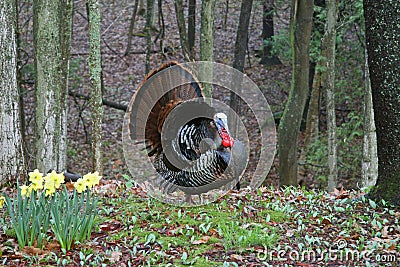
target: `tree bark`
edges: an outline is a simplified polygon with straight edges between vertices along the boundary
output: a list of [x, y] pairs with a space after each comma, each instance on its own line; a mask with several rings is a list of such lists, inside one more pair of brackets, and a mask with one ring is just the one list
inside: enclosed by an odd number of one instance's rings
[[372, 94], [368, 66], [368, 58], [367, 51], [365, 51], [365, 81], [364, 104], [364, 110], [363, 145], [362, 170], [362, 184], [364, 187], [375, 186], [378, 175], [378, 167], [377, 144], [376, 131], [375, 126], [374, 113], [372, 99]]
[[314, 70], [314, 77], [308, 81], [312, 80], [311, 93], [308, 104], [305, 108], [308, 111], [303, 113], [303, 118], [306, 112], [305, 128], [304, 133], [304, 142], [299, 159], [298, 173], [299, 183], [301, 186], [305, 185], [307, 173], [308, 173], [308, 166], [306, 163], [307, 159], [308, 151], [310, 144], [316, 141], [318, 137], [319, 133], [319, 118], [320, 104], [322, 85], [322, 80], [325, 73], [322, 72], [322, 70], [318, 70], [322, 65], [326, 65], [325, 60], [326, 58], [325, 51], [322, 51], [323, 56], [320, 58], [322, 58], [313, 68], [311, 64], [310, 67], [310, 75], [312, 72], [311, 68], [315, 69]]
[[159, 47], [160, 51], [164, 51], [164, 47], [165, 29], [165, 24], [163, 12], [162, 6], [163, 0], [158, 0], [158, 4], [157, 2], [158, 8], [158, 18], [159, 32], [157, 35], [155, 43], [159, 38]]
[[328, 149], [328, 191], [333, 192], [337, 183], [337, 156], [336, 127], [335, 104], [335, 97], [334, 93], [335, 85], [335, 61], [336, 31], [337, 9], [336, 0], [327, 0], [327, 29], [325, 38], [326, 40], [326, 72], [327, 70], [325, 88], [326, 88], [327, 114]]
[[175, 5], [175, 9], [177, 22], [180, 38], [181, 48], [182, 46], [182, 51], [186, 61], [191, 61], [191, 55], [189, 51], [189, 50], [188, 38], [185, 24], [186, 26], [184, 15], [183, 5], [182, 0], [176, 0], [174, 1]]
[[[322, 79], [324, 79], [324, 75], [322, 70], [316, 70], [314, 75], [310, 98], [307, 115], [306, 121], [305, 140], [304, 139], [305, 147], [309, 145], [317, 139], [319, 132], [319, 118], [320, 104], [322, 84]], [[317, 63], [316, 69], [324, 64], [326, 64], [324, 59]], [[322, 56], [325, 58], [325, 55]]]
[[244, 66], [247, 48], [248, 42], [248, 31], [253, 2], [253, 0], [242, 0], [241, 5], [241, 9], [239, 19], [234, 50], [234, 58], [233, 67], [238, 70], [242, 72], [244, 71]]
[[[241, 4], [241, 8], [235, 43], [233, 68], [234, 68], [242, 72], [244, 71], [245, 60], [248, 42], [248, 31], [251, 13], [253, 2], [253, 0], [242, 0]], [[240, 115], [240, 110], [241, 106], [240, 99], [235, 92], [231, 91], [230, 96], [230, 106], [236, 113]], [[235, 88], [235, 90], [240, 90], [242, 81], [242, 76], [234, 75], [232, 80], [234, 84], [231, 88]], [[233, 133], [237, 133], [238, 122], [233, 122]], [[229, 116], [232, 118], [235, 116]]]
[[35, 59], [35, 72], [36, 76], [35, 85], [35, 94], [36, 98], [35, 109], [35, 167], [42, 171], [46, 172], [51, 169], [61, 171], [65, 169], [66, 163], [66, 130], [65, 126], [66, 118], [65, 103], [67, 95], [65, 81], [66, 83], [68, 70], [63, 70], [67, 65], [63, 59], [63, 49], [60, 42], [65, 41], [65, 33], [63, 32], [60, 2], [56, 1], [42, 0], [34, 0], [34, 37]]
[[0, 186], [9, 180], [14, 181], [25, 177], [25, 166], [23, 148], [23, 140], [20, 125], [20, 118], [19, 93], [17, 85], [17, 58], [15, 29], [16, 25], [16, 10], [15, 1], [11, 0], [5, 0], [0, 3], [0, 30], [0, 83], [0, 92], [1, 96], [0, 101]]
[[103, 173], [102, 152], [102, 128], [103, 110], [102, 101], [101, 78], [101, 58], [100, 35], [100, 15], [99, 0], [89, 0], [89, 46], [90, 48], [88, 64], [89, 64], [90, 82], [92, 93], [91, 99], [92, 113], [92, 140], [93, 162], [93, 169], [101, 174]]
[[[213, 35], [214, 31], [215, 4], [215, 0], [202, 0], [201, 20], [201, 24], [200, 47], [200, 61], [208, 61], [213, 62], [213, 49], [214, 39]], [[200, 77], [212, 77], [212, 69], [208, 67], [208, 63], [204, 69], [200, 69]], [[203, 92], [206, 97], [211, 97], [212, 93], [212, 84], [203, 84]]]
[[228, 15], [230, 3], [229, 0], [225, 0], [225, 5], [224, 16], [223, 29], [225, 30], [227, 29], [227, 25]]
[[146, 42], [147, 46], [146, 53], [146, 62], [145, 66], [146, 70], [145, 69], [146, 74], [150, 72], [150, 62], [151, 50], [151, 46], [152, 42], [151, 37], [152, 19], [153, 14], [154, 2], [156, 0], [147, 0], [146, 22]]
[[25, 157], [24, 161], [28, 166], [27, 155], [27, 146], [26, 119], [24, 107], [25, 105], [23, 94], [24, 94], [25, 89], [21, 86], [23, 82], [23, 75], [22, 70], [21, 53], [22, 39], [21, 35], [22, 35], [20, 27], [20, 19], [18, 6], [19, 2], [18, 0], [15, 0], [14, 3], [16, 7], [15, 8], [16, 13], [15, 18], [15, 36], [16, 40], [17, 60], [17, 84], [19, 96], [19, 102], [20, 124], [20, 131], [22, 136], [23, 142], [23, 153]]
[[[306, 102], [301, 127], [305, 127], [304, 134], [304, 144], [300, 156], [298, 170], [299, 179], [302, 179], [299, 184], [304, 185], [305, 179], [309, 171], [307, 162], [308, 149], [311, 143], [315, 142], [317, 140], [319, 133], [319, 127], [321, 100], [323, 85], [326, 80], [326, 47], [326, 38], [322, 38], [320, 47], [321, 53], [317, 62], [310, 61], [309, 79], [310, 91], [310, 95]], [[326, 22], [321, 24], [321, 16], [324, 11], [326, 11], [326, 5], [325, 0], [315, 0], [314, 3], [315, 7], [318, 7], [313, 14], [313, 26], [311, 35], [322, 36], [325, 34], [325, 28]]]
[[400, 206], [400, 97], [400, 38], [400, 1], [382, 1], [364, 0], [364, 12], [366, 28], [366, 36], [369, 68], [372, 92], [377, 137], [378, 153], [378, 176], [376, 186], [371, 193], [371, 197], [377, 200], [383, 199], [395, 205]]
[[128, 32], [128, 37], [127, 46], [124, 54], [125, 56], [129, 55], [131, 47], [132, 40], [134, 27], [135, 26], [135, 22], [137, 13], [139, 0], [135, 0], [134, 5], [134, 9], [132, 15]]
[[[60, 26], [61, 24], [60, 31], [61, 29], [60, 38], [61, 58], [60, 81], [60, 144], [58, 156], [59, 157], [58, 161], [66, 164], [67, 160], [67, 132], [68, 94], [68, 89], [70, 53], [71, 41], [72, 29], [73, 7], [73, 0], [61, 0], [60, 3]], [[65, 165], [63, 169], [65, 169]]]
[[144, 2], [144, 0], [139, 0], [139, 15], [144, 15], [146, 10]]
[[297, 185], [297, 142], [302, 116], [308, 92], [309, 62], [309, 54], [311, 30], [312, 26], [313, 0], [292, 0], [292, 4], [290, 28], [290, 32], [293, 58], [292, 63], [293, 74], [292, 75], [292, 85], [287, 104], [283, 115], [279, 125], [278, 136], [279, 170], [280, 185]]
[[193, 59], [195, 58], [194, 51], [193, 51], [195, 43], [196, 22], [196, 0], [189, 0], [188, 13], [188, 25], [187, 29], [188, 35], [188, 49], [190, 54]]
[[273, 0], [264, 0], [263, 5], [263, 27], [262, 31], [263, 45], [263, 52], [262, 57], [260, 63], [268, 66], [277, 65], [281, 64], [281, 63], [278, 57], [272, 55], [272, 44], [274, 33], [273, 13], [274, 11]]

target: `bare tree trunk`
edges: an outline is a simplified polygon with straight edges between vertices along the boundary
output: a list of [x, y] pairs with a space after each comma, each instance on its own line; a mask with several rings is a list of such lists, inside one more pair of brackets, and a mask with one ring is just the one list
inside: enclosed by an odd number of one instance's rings
[[[323, 74], [321, 70], [316, 70], [314, 77], [313, 82], [310, 99], [308, 112], [307, 113], [306, 123], [305, 138], [305, 146], [309, 145], [317, 139], [319, 132], [319, 118], [320, 104], [322, 84]], [[325, 64], [325, 59], [324, 61], [317, 64], [320, 65]], [[316, 69], [319, 67], [317, 65]]]
[[[300, 155], [298, 171], [299, 179], [307, 178], [306, 177], [309, 171], [307, 162], [308, 149], [311, 143], [315, 142], [319, 135], [319, 127], [321, 100], [323, 84], [326, 80], [326, 57], [327, 51], [326, 38], [322, 38], [320, 47], [321, 55], [316, 63], [310, 61], [310, 69], [309, 80], [312, 84], [310, 87], [310, 96], [305, 108], [303, 115], [303, 123], [305, 120], [304, 145]], [[326, 0], [315, 0], [314, 5], [319, 8], [313, 13], [313, 25], [312, 34], [325, 35], [325, 24], [320, 23], [319, 17], [321, 16], [322, 10], [326, 10]], [[306, 181], [305, 179], [299, 182], [302, 186], [306, 184], [302, 183]]]
[[[233, 68], [234, 68], [242, 72], [244, 71], [245, 60], [248, 42], [248, 31], [251, 13], [253, 2], [253, 0], [242, 0], [241, 5], [241, 9], [237, 31], [234, 52], [234, 57]], [[236, 93], [232, 91], [230, 94], [230, 106], [236, 113], [240, 115], [240, 110], [241, 106], [240, 99]], [[242, 77], [234, 74], [233, 81], [233, 88], [236, 90], [240, 90], [242, 81]], [[233, 127], [233, 132], [236, 133], [238, 132], [237, 126], [239, 125], [235, 121]], [[232, 118], [235, 116], [229, 116]]]
[[68, 105], [67, 101], [68, 97], [69, 64], [70, 60], [70, 55], [71, 39], [72, 29], [73, 7], [73, 0], [61, 0], [60, 3], [61, 18], [60, 19], [61, 28], [60, 39], [61, 57], [60, 84], [61, 88], [60, 93], [60, 140], [59, 157], [58, 161], [67, 163], [67, 121]]
[[187, 38], [186, 26], [183, 7], [182, 0], [176, 0], [174, 1], [175, 5], [175, 8], [177, 23], [179, 31], [181, 47], [182, 47], [182, 51], [186, 61], [191, 61], [191, 56], [189, 51], [188, 36]]
[[378, 175], [378, 167], [377, 144], [376, 133], [373, 107], [371, 86], [369, 77], [368, 62], [368, 58], [367, 51], [365, 51], [365, 81], [364, 104], [364, 126], [363, 130], [364, 134], [363, 141], [363, 147], [362, 170], [362, 184], [364, 187], [375, 186]]
[[130, 24], [129, 30], [128, 33], [128, 37], [127, 46], [124, 55], [127, 56], [130, 52], [132, 40], [135, 23], [138, 7], [139, 0], [135, 0], [134, 4], [134, 8], [131, 19]]
[[147, 0], [147, 4], [146, 21], [146, 38], [147, 42], [146, 57], [146, 74], [149, 73], [150, 69], [150, 65], [151, 47], [151, 42], [152, 44], [151, 38], [152, 18], [153, 11], [154, 5], [154, 0]]
[[248, 31], [253, 2], [253, 0], [242, 0], [238, 26], [237, 31], [234, 52], [234, 58], [233, 67], [238, 70], [242, 72], [244, 71], [244, 66], [247, 48], [248, 42]]
[[[325, 56], [321, 56], [323, 57], [315, 68], [315, 73], [311, 90], [311, 94], [309, 99], [308, 108], [306, 119], [306, 125], [304, 133], [304, 145], [301, 151], [300, 158], [299, 156], [298, 176], [300, 180], [299, 183], [304, 186], [305, 179], [307, 175], [308, 168], [306, 162], [307, 161], [308, 149], [311, 143], [315, 142], [317, 140], [319, 133], [319, 121], [320, 103], [322, 84], [323, 74], [321, 70], [319, 70], [321, 65], [326, 65], [325, 60]], [[325, 55], [325, 50], [321, 52]]]
[[272, 46], [271, 42], [273, 41], [274, 31], [273, 15], [274, 9], [273, 0], [264, 0], [263, 3], [263, 27], [262, 31], [263, 45], [263, 52], [262, 57], [260, 62], [261, 64], [265, 64], [266, 66], [277, 65], [281, 64], [281, 63], [278, 57], [272, 55]]
[[224, 30], [228, 29], [227, 28], [228, 13], [229, 11], [229, 0], [225, 0], [225, 5], [224, 20], [224, 24], [223, 22]]
[[335, 84], [335, 59], [336, 31], [337, 9], [336, 0], [327, 0], [327, 29], [325, 38], [326, 40], [327, 61], [326, 69], [327, 67], [326, 84], [327, 118], [328, 144], [328, 190], [332, 192], [336, 186], [337, 182], [337, 155], [336, 132], [335, 100], [334, 92]]
[[195, 58], [194, 51], [193, 51], [195, 43], [196, 22], [196, 0], [189, 0], [188, 13], [188, 39], [188, 49], [190, 54], [193, 59]]
[[153, 4], [152, 8], [151, 23], [151, 29], [155, 31], [157, 31], [156, 22], [157, 15], [157, 11], [158, 5], [157, 7], [156, 2], [157, 1], [153, 0], [152, 4]]
[[[213, 62], [213, 48], [214, 40], [213, 36], [214, 30], [215, 5], [215, 0], [202, 0], [201, 21], [200, 47], [200, 61], [208, 61]], [[211, 97], [212, 93], [212, 84], [203, 84], [203, 92], [206, 97]], [[207, 69], [208, 65], [205, 65], [206, 67], [200, 71], [200, 77], [212, 77], [212, 69], [208, 68]]]
[[66, 73], [61, 69], [67, 66], [62, 58], [63, 54], [61, 45], [61, 41], [64, 40], [64, 33], [61, 26], [60, 7], [60, 2], [56, 1], [42, 0], [34, 0], [34, 37], [35, 59], [35, 72], [36, 76], [35, 85], [36, 100], [35, 107], [35, 156], [36, 168], [46, 172], [51, 169], [55, 169], [61, 171], [65, 169], [66, 149], [66, 131], [65, 127], [66, 117], [65, 104], [67, 94], [65, 85], [66, 77], [61, 77]]
[[15, 16], [16, 20], [15, 21], [15, 35], [16, 39], [17, 61], [17, 84], [19, 96], [19, 102], [20, 124], [20, 130], [23, 142], [23, 150], [25, 166], [29, 166], [29, 163], [27, 159], [28, 152], [27, 146], [26, 123], [26, 119], [24, 107], [25, 103], [23, 95], [25, 89], [21, 85], [23, 81], [22, 65], [21, 58], [21, 49], [20, 48], [22, 44], [21, 33], [19, 19], [20, 19], [18, 5], [19, 1], [15, 0], [14, 4], [15, 4], [16, 15]]
[[309, 73], [309, 56], [310, 40], [312, 24], [312, 19], [314, 0], [292, 0], [291, 21], [290, 30], [293, 60], [292, 58], [292, 66], [293, 70], [291, 91], [289, 97], [285, 110], [279, 125], [278, 136], [279, 168], [280, 185], [297, 185], [297, 143], [300, 126], [303, 112], [308, 93]]
[[17, 58], [15, 30], [16, 24], [16, 10], [15, 1], [11, 0], [5, 0], [0, 3], [0, 30], [0, 95], [0, 186], [9, 180], [14, 180], [18, 178], [24, 178], [25, 174], [25, 166], [23, 148], [23, 140], [20, 125], [20, 112], [19, 93], [17, 85]]
[[145, 8], [144, 0], [139, 0], [139, 15], [143, 15], [144, 14], [146, 9]]
[[165, 24], [163, 12], [162, 5], [163, 0], [158, 0], [158, 16], [159, 32], [157, 36], [156, 40], [159, 39], [159, 45], [160, 51], [164, 52], [164, 44], [163, 44], [165, 36]]
[[99, 0], [89, 0], [89, 48], [90, 46], [88, 65], [89, 63], [90, 83], [92, 91], [91, 99], [92, 111], [92, 140], [93, 162], [93, 169], [101, 174], [103, 172], [102, 153], [102, 128], [103, 110], [102, 101], [101, 78], [101, 58], [100, 35], [100, 15]]
[[[252, 8], [253, 0], [242, 0], [241, 4], [241, 8], [239, 20], [236, 37], [234, 52], [234, 58], [233, 67], [241, 72], [244, 72], [244, 68], [247, 48], [248, 44], [248, 31]], [[241, 85], [243, 80], [243, 77], [239, 75], [233, 75], [232, 80], [232, 84], [230, 88], [236, 90], [230, 92], [230, 106], [233, 112], [240, 116], [241, 113], [241, 100], [238, 96], [242, 87]], [[230, 114], [231, 121], [232, 121], [231, 130], [234, 135], [239, 132], [239, 123], [238, 121], [239, 117], [234, 114]], [[238, 182], [235, 188], [240, 189], [240, 182]], [[231, 118], [236, 118], [236, 120], [232, 120]]]

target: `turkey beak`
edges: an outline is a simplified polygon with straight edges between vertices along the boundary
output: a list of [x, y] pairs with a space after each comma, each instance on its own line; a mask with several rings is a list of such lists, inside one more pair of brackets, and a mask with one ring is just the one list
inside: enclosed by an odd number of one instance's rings
[[230, 148], [233, 146], [234, 142], [234, 141], [230, 134], [228, 127], [227, 119], [225, 115], [225, 117], [221, 117], [215, 116], [214, 118], [215, 124], [217, 128], [219, 134], [222, 140], [222, 146], [226, 148]]
[[224, 131], [224, 128], [225, 130], [229, 135], [229, 132], [227, 120], [228, 119], [224, 118], [217, 117], [216, 120], [216, 124], [217, 128], [220, 133]]

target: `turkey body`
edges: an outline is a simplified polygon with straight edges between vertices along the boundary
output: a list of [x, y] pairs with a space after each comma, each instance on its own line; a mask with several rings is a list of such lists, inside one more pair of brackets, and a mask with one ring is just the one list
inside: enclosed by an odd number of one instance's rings
[[[190, 196], [205, 193], [213, 189], [218, 189], [230, 183], [236, 184], [247, 163], [246, 151], [243, 143], [232, 138], [229, 131], [227, 116], [223, 113], [216, 112], [211, 106], [204, 101], [200, 86], [195, 76], [175, 62], [170, 62], [151, 72], [142, 83], [137, 91], [136, 96], [129, 109], [131, 121], [137, 122], [131, 128], [131, 139], [142, 139], [146, 141], [147, 154], [152, 160], [155, 169], [158, 175], [157, 184], [163, 192], [170, 193], [181, 190], [188, 196], [186, 200], [190, 202]], [[169, 88], [169, 81], [163, 81], [164, 75], [155, 75], [172, 66], [176, 71], [177, 79], [183, 79], [179, 87]], [[153, 95], [151, 90], [162, 90]], [[146, 119], [138, 116], [148, 114]], [[170, 79], [172, 75], [165, 75]], [[141, 128], [143, 135], [139, 134]]]

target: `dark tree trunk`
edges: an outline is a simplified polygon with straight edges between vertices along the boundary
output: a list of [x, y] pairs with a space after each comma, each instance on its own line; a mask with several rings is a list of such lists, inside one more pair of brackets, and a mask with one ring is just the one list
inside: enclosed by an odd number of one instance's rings
[[371, 196], [377, 200], [384, 199], [400, 207], [400, 93], [400, 26], [400, 1], [384, 1], [364, 0], [364, 12], [366, 28], [366, 35], [368, 58], [375, 119], [377, 136], [378, 152], [378, 177], [375, 189], [371, 192]]
[[174, 1], [175, 5], [176, 18], [180, 37], [180, 40], [182, 51], [186, 61], [190, 61], [191, 59], [191, 55], [189, 51], [188, 38], [186, 30], [185, 21], [184, 15], [183, 4], [182, 0], [176, 0]]
[[188, 35], [188, 48], [192, 58], [194, 58], [194, 53], [193, 49], [195, 44], [195, 40], [196, 12], [196, 0], [189, 0], [188, 15], [188, 25], [187, 29]]
[[131, 46], [133, 34], [133, 30], [134, 30], [135, 23], [138, 7], [139, 0], [135, 0], [134, 7], [134, 8], [131, 19], [128, 34], [128, 38], [126, 50], [124, 54], [126, 57], [130, 52]]
[[248, 31], [251, 13], [252, 8], [253, 0], [242, 0], [241, 6], [241, 10], [239, 20], [234, 51], [234, 58], [233, 67], [243, 72], [246, 53], [248, 41]]
[[[234, 57], [233, 68], [234, 68], [242, 72], [244, 71], [244, 66], [247, 47], [248, 41], [248, 31], [251, 13], [252, 8], [253, 0], [242, 0], [241, 6], [241, 10], [239, 20], [234, 51]], [[231, 92], [230, 99], [230, 106], [236, 113], [240, 114], [240, 100], [234, 92]], [[233, 83], [237, 85], [232, 88], [239, 88], [242, 81], [240, 77], [234, 76]], [[236, 124], [234, 129], [236, 132]]]
[[297, 144], [299, 131], [303, 112], [308, 93], [309, 59], [310, 40], [312, 24], [312, 19], [314, 0], [292, 0], [291, 24], [290, 29], [291, 41], [293, 58], [292, 61], [292, 85], [288, 101], [283, 115], [279, 125], [278, 138], [279, 168], [280, 185], [297, 185]]
[[272, 45], [274, 33], [273, 13], [274, 11], [273, 0], [264, 0], [263, 5], [263, 27], [262, 31], [263, 45], [263, 52], [262, 57], [260, 63], [268, 66], [281, 64], [281, 63], [278, 57], [272, 55]]
[[154, 5], [154, 1], [156, 0], [147, 0], [146, 22], [146, 45], [147, 43], [146, 55], [145, 72], [146, 74], [149, 73], [150, 69], [150, 64], [151, 48], [152, 44], [151, 35], [151, 31], [153, 20], [152, 20]]

